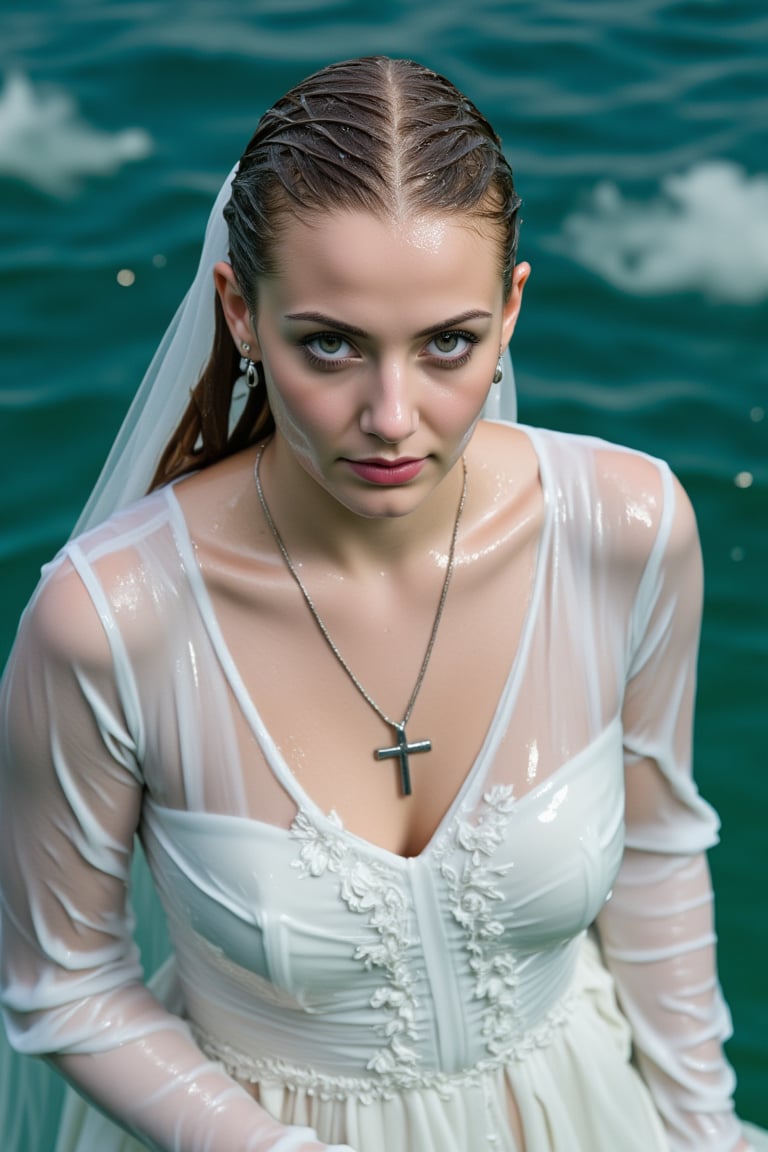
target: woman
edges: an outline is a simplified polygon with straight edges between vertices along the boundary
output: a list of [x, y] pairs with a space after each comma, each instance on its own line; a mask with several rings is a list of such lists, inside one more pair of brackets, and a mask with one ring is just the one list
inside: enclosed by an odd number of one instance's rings
[[[731, 1109], [733, 1078], [720, 1049], [729, 1024], [715, 978], [709, 878], [703, 853], [716, 840], [716, 818], [693, 787], [688, 763], [702, 578], [691, 506], [663, 463], [612, 445], [480, 419], [492, 385], [499, 386], [530, 267], [516, 258], [519, 201], [496, 135], [478, 111], [445, 80], [410, 62], [373, 58], [332, 66], [300, 84], [264, 116], [214, 214], [196, 285], [159, 354], [82, 532], [48, 568], [22, 624], [3, 688], [3, 1000], [8, 1033], [18, 1050], [45, 1055], [120, 1128], [76, 1115], [64, 1139], [82, 1148], [387, 1152], [743, 1150], [749, 1146]], [[174, 980], [163, 1005], [143, 985], [125, 904], [132, 842], [138, 830], [167, 913], [174, 945]], [[215, 285], [213, 348], [182, 420], [157, 460], [199, 371]], [[229, 249], [217, 252], [223, 203]]]

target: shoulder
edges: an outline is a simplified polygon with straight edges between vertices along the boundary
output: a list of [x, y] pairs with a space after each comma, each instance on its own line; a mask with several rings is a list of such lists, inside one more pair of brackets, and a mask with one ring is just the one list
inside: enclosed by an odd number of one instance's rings
[[599, 512], [601, 532], [608, 543], [613, 540], [622, 554], [642, 562], [684, 556], [698, 563], [699, 540], [696, 516], [690, 499], [683, 485], [666, 461], [642, 451], [595, 438], [575, 437], [575, 451], [592, 460], [593, 500]]
[[483, 422], [483, 446], [496, 467], [502, 471], [529, 468], [531, 459], [535, 460], [545, 499], [559, 524], [572, 528], [583, 539], [586, 532], [607, 556], [622, 564], [641, 565], [658, 552], [687, 555], [695, 564], [699, 548], [696, 518], [689, 496], [667, 462], [648, 453], [596, 437], [528, 426]]
[[112, 657], [117, 629], [140, 640], [148, 638], [156, 627], [158, 592], [169, 576], [153, 558], [158, 555], [158, 539], [165, 536], [168, 542], [166, 552], [172, 556], [175, 547], [168, 520], [168, 504], [165, 495], [157, 494], [141, 500], [112, 516], [102, 524], [75, 537], [43, 568], [40, 581], [22, 619], [19, 634], [31, 637], [51, 657], [87, 667], [103, 664]]
[[603, 532], [610, 532], [625, 544], [635, 537], [643, 548], [659, 538], [672, 540], [697, 538], [696, 520], [690, 500], [683, 486], [666, 461], [647, 452], [593, 436], [529, 429], [542, 457], [546, 457], [554, 480], [564, 486], [569, 485], [593, 511]]

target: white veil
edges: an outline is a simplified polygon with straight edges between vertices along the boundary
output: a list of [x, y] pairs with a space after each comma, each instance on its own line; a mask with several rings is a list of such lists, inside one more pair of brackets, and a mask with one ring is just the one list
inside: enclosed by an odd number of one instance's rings
[[231, 182], [236, 170], [235, 165], [222, 186], [209, 217], [197, 272], [189, 289], [164, 335], [156, 351], [114, 442], [98, 480], [75, 526], [75, 534], [106, 519], [111, 513], [144, 495], [150, 484], [163, 451], [186, 409], [190, 395], [210, 354], [214, 329], [214, 295], [213, 267], [220, 260], [228, 258], [228, 234], [222, 211], [229, 199]]
[[[143, 496], [149, 487], [163, 451], [186, 409], [190, 395], [210, 354], [214, 331], [214, 295], [213, 268], [218, 261], [228, 259], [228, 230], [222, 212], [229, 199], [231, 182], [237, 169], [237, 164], [229, 174], [218, 195], [208, 220], [202, 252], [195, 278], [160, 343], [114, 442], [98, 480], [75, 526], [75, 535], [101, 522], [118, 509]], [[516, 391], [511, 360], [508, 350], [502, 360], [502, 380], [491, 387], [484, 411], [486, 418], [514, 421], [516, 417]]]

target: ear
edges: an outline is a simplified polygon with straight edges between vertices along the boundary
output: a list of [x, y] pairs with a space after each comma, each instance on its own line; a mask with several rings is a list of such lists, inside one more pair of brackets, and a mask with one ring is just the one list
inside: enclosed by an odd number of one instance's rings
[[242, 351], [243, 342], [250, 346], [249, 358], [255, 360], [261, 359], [258, 342], [247, 303], [240, 288], [231, 265], [225, 261], [220, 261], [215, 265], [213, 273], [215, 286], [229, 330], [238, 350]]
[[509, 295], [503, 306], [502, 321], [502, 344], [505, 349], [514, 333], [522, 302], [523, 291], [531, 271], [530, 265], [526, 262], [521, 262], [516, 264], [513, 270], [512, 283]]

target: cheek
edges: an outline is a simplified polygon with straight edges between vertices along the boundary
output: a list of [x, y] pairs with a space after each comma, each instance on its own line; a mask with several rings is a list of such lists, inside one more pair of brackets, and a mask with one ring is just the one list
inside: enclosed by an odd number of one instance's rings
[[[490, 381], [484, 372], [454, 390], [449, 387], [444, 391], [439, 403], [435, 403], [432, 410], [433, 419], [437, 427], [441, 428], [445, 434], [463, 435], [463, 429], [467, 429], [466, 438], [469, 438], [481, 416], [490, 391]], [[495, 371], [496, 360], [493, 367]]]
[[318, 450], [331, 431], [332, 416], [328, 402], [317, 396], [309, 397], [304, 394], [279, 389], [267, 376], [267, 392], [270, 406], [278, 431], [296, 455], [302, 457], [308, 464], [318, 458]]

